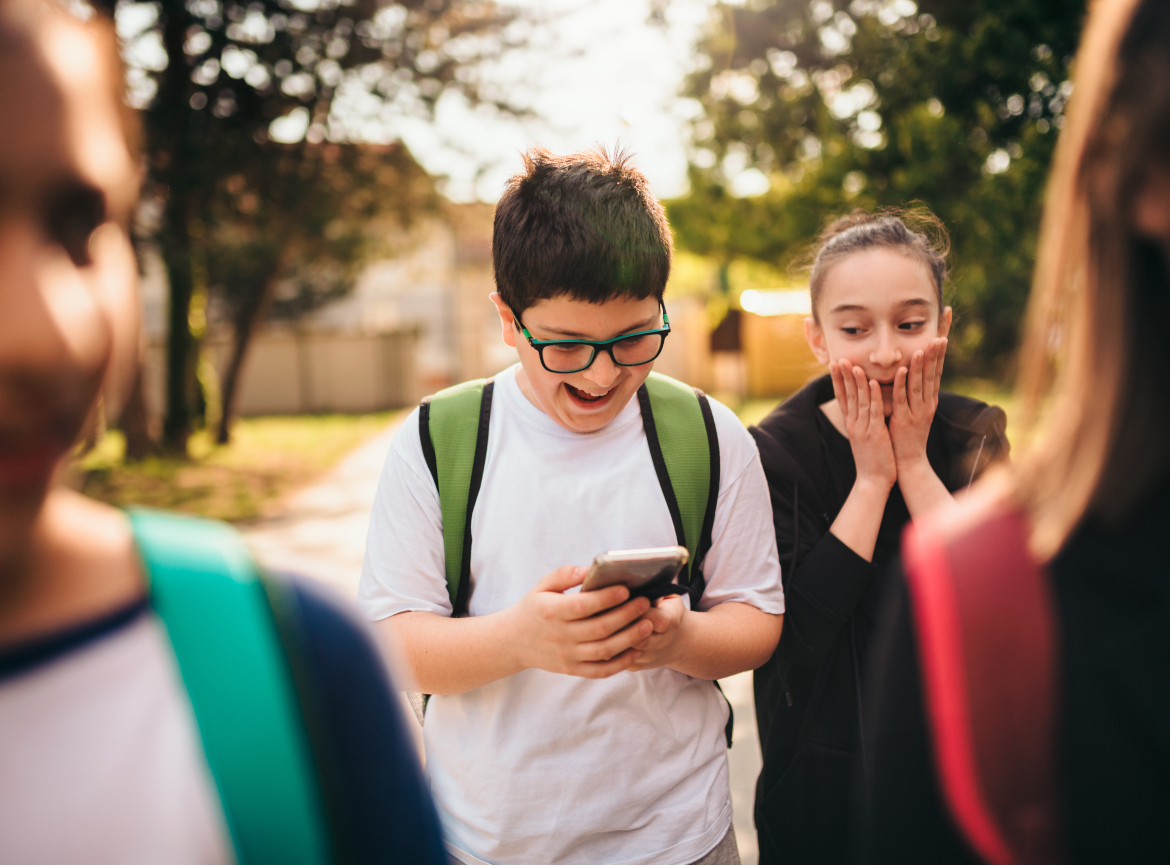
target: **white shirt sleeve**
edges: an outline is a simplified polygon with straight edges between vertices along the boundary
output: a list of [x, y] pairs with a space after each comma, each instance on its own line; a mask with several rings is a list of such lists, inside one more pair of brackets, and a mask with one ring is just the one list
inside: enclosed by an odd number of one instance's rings
[[367, 618], [377, 621], [406, 611], [423, 611], [450, 616], [453, 610], [447, 590], [441, 508], [437, 489], [423, 456], [417, 407], [405, 420], [394, 438], [379, 482], [371, 515], [357, 603]]
[[707, 585], [699, 608], [705, 610], [728, 601], [748, 603], [766, 613], [779, 614], [785, 610], [780, 565], [777, 552], [769, 491], [755, 443], [734, 412], [708, 396], [719, 440], [720, 452], [720, 487], [712, 534], [712, 544], [702, 568]]

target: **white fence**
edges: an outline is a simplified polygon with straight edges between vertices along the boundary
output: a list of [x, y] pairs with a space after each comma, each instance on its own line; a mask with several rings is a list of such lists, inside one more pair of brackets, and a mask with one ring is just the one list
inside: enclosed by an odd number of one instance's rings
[[[418, 334], [413, 330], [372, 333], [325, 333], [277, 329], [262, 331], [252, 341], [240, 378], [236, 406], [238, 415], [314, 413], [360, 413], [410, 405], [422, 396], [415, 365]], [[164, 404], [165, 374], [165, 345], [155, 344], [148, 348], [146, 360], [147, 401], [151, 412], [158, 416]], [[203, 350], [222, 380], [231, 353], [230, 339], [213, 337], [204, 342]]]

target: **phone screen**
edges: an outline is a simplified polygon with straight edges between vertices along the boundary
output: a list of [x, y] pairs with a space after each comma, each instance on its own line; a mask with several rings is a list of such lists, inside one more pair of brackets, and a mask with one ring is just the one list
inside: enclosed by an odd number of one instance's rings
[[682, 594], [686, 590], [673, 582], [687, 560], [688, 552], [683, 546], [637, 550], [610, 551], [596, 557], [582, 587], [582, 591], [591, 591], [617, 584], [624, 584], [630, 589], [631, 597], [645, 596], [654, 599], [672, 594]]

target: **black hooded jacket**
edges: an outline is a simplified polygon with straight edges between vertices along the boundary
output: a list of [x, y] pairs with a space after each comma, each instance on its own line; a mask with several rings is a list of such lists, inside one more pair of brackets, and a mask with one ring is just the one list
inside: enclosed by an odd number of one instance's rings
[[[846, 862], [848, 854], [847, 827], [855, 772], [860, 768], [863, 721], [860, 696], [867, 649], [875, 633], [887, 565], [897, 555], [902, 529], [911, 518], [897, 484], [887, 502], [872, 562], [864, 560], [828, 531], [857, 479], [850, 444], [818, 407], [833, 398], [831, 379], [827, 375], [810, 383], [750, 430], [756, 440], [770, 488], [778, 550], [784, 574], [786, 610], [782, 639], [773, 658], [753, 674], [756, 712], [764, 766], [757, 784], [755, 818], [759, 837], [761, 865]], [[995, 460], [1007, 457], [1006, 418], [1001, 409], [952, 393], [942, 392], [927, 443], [928, 460], [949, 491], [959, 491]]]

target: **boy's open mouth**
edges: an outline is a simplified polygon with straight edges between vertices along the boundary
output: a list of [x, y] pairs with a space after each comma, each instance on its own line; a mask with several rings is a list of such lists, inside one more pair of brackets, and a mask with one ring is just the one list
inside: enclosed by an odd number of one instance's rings
[[601, 394], [593, 394], [565, 383], [564, 386], [570, 397], [577, 404], [583, 406], [596, 407], [607, 402], [614, 392], [613, 388]]

